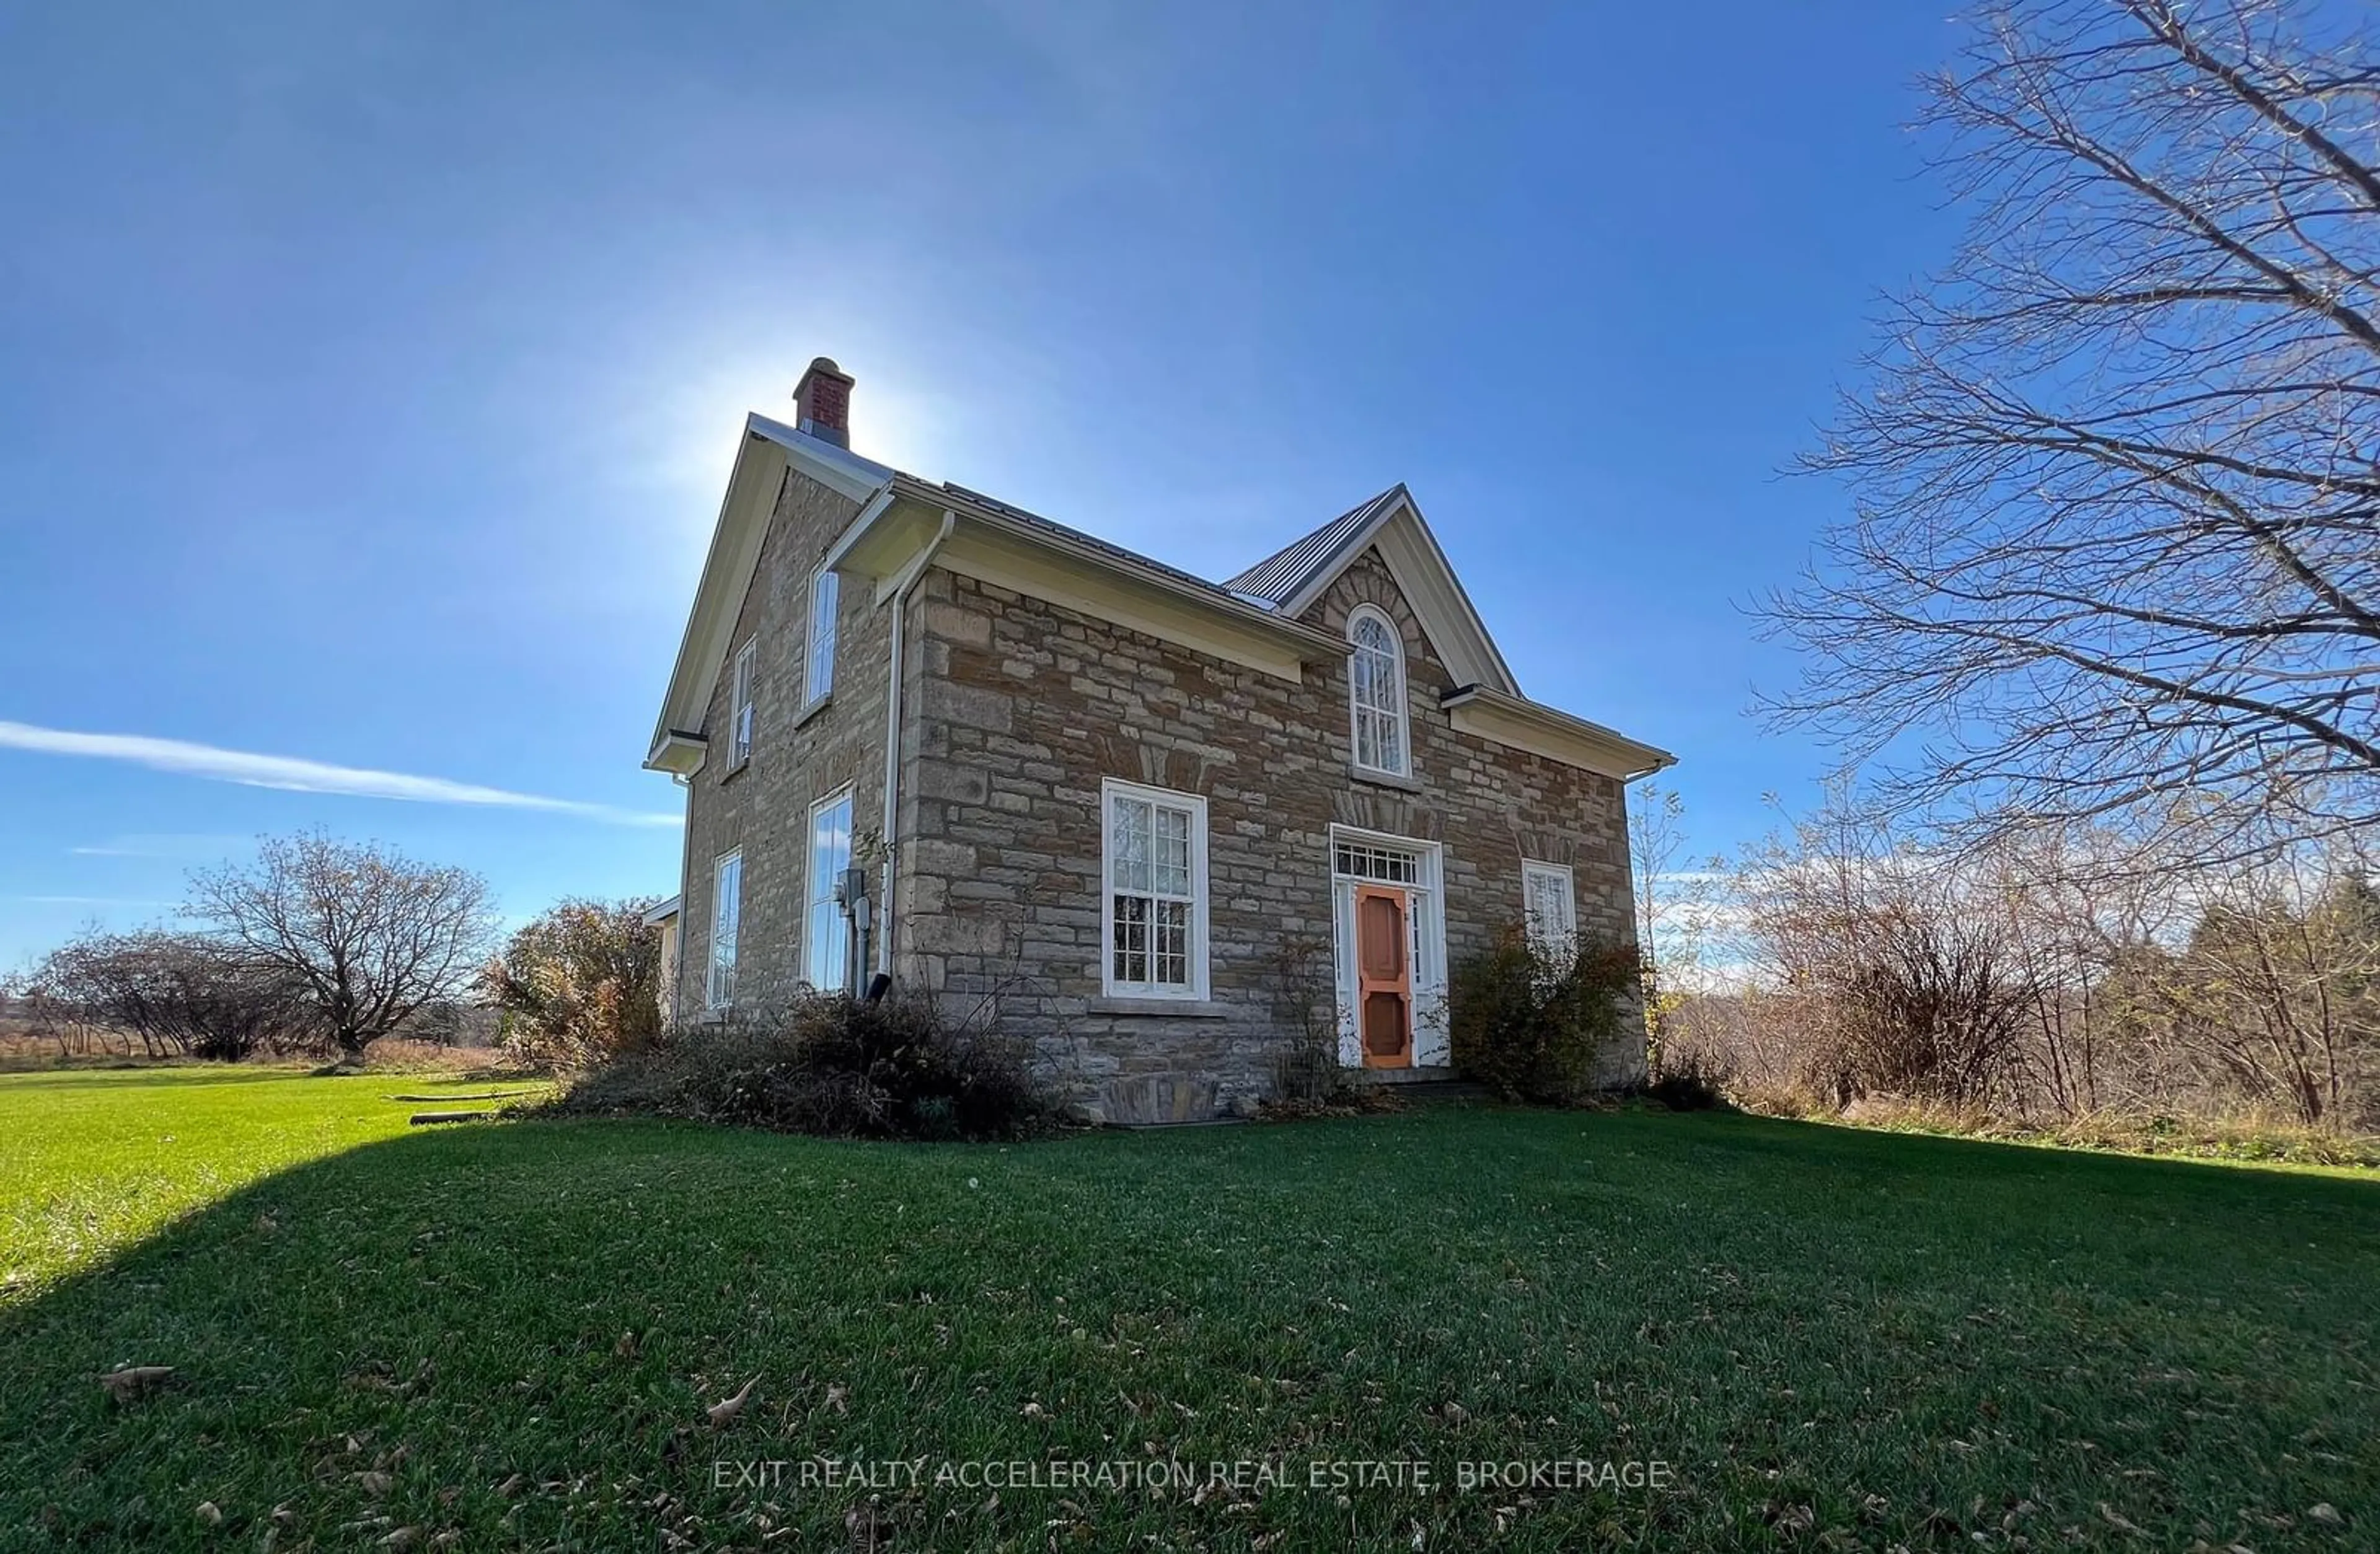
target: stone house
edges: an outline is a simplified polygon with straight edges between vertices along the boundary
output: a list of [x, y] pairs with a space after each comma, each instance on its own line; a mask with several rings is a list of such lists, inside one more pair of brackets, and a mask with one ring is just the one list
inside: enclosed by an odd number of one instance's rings
[[[863, 990], [878, 975], [1030, 1039], [1045, 1074], [1087, 1110], [1115, 1121], [1188, 1120], [1246, 1108], [1300, 1063], [1342, 1064], [1386, 1079], [1449, 1076], [1448, 965], [1515, 924], [1545, 936], [1633, 937], [1624, 786], [1672, 762], [1665, 752], [1524, 697], [1405, 487], [1384, 491], [1225, 582], [1210, 582], [965, 488], [904, 475], [850, 451], [851, 378], [822, 358], [800, 380], [794, 424], [749, 416], [646, 764], [684, 784], [686, 807], [673, 1014], [681, 1022], [766, 1007], [801, 986]], [[1603, 1076], [1616, 1085], [1643, 1074], [1643, 1044], [1631, 1038], [1605, 1056]]]

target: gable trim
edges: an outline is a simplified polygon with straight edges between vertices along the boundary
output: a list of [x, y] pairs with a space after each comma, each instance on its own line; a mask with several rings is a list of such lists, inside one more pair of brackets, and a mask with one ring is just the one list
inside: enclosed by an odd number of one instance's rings
[[709, 706], [730, 648], [730, 638], [749, 589], [787, 472], [795, 469], [855, 502], [889, 501], [891, 472], [759, 414], [749, 414], [739, 444], [684, 636], [643, 764], [646, 768], [682, 775], [698, 766]]
[[1511, 696], [1520, 696], [1519, 685], [1409, 492], [1400, 485], [1390, 500], [1316, 565], [1306, 581], [1280, 606], [1284, 615], [1302, 616], [1366, 549], [1377, 548], [1432, 645], [1460, 682], [1488, 685]]

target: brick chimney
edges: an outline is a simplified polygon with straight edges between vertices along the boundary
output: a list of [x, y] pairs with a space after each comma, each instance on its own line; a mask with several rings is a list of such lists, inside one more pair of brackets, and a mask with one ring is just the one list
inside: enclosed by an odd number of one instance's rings
[[798, 430], [847, 449], [850, 445], [849, 420], [850, 394], [856, 380], [842, 371], [832, 359], [822, 357], [814, 358], [797, 384], [794, 394]]

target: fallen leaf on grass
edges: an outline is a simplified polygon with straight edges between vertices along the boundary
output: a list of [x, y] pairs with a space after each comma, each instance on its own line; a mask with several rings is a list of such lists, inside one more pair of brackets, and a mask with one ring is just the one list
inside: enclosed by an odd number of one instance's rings
[[367, 1495], [375, 1499], [385, 1496], [393, 1487], [394, 1479], [389, 1473], [379, 1471], [366, 1471], [356, 1475], [359, 1486]]
[[124, 1366], [100, 1376], [97, 1379], [116, 1403], [123, 1404], [167, 1384], [176, 1374], [176, 1367], [161, 1366]]
[[2106, 1502], [2098, 1502], [2097, 1509], [2099, 1514], [2109, 1525], [2119, 1531], [2137, 1536], [2146, 1536], [2144, 1529], [2127, 1519]]
[[638, 1356], [639, 1343], [638, 1336], [633, 1330], [624, 1331], [615, 1344], [613, 1351], [615, 1357], [632, 1359]]
[[2345, 1524], [2343, 1515], [2329, 1502], [2320, 1502], [2312, 1507], [2307, 1513], [2310, 1519], [2320, 1524], [2335, 1526]]
[[847, 1414], [848, 1387], [842, 1384], [830, 1384], [826, 1390], [825, 1402], [840, 1414]]
[[420, 1539], [420, 1529], [417, 1526], [408, 1525], [396, 1528], [379, 1540], [379, 1547], [400, 1549], [409, 1548]]
[[196, 1520], [209, 1526], [219, 1526], [224, 1519], [224, 1513], [212, 1500], [200, 1502], [195, 1510]]
[[757, 1377], [748, 1381], [734, 1395], [707, 1408], [707, 1417], [713, 1427], [722, 1427], [732, 1423], [742, 1412], [748, 1397], [757, 1382]]
[[517, 1494], [528, 1482], [525, 1474], [516, 1473], [496, 1487], [494, 1491], [499, 1497], [508, 1499]]

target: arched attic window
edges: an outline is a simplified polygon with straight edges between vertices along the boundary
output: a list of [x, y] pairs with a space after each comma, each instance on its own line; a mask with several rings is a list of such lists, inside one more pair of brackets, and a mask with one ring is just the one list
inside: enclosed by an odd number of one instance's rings
[[1411, 773], [1406, 734], [1406, 694], [1402, 646], [1400, 633], [1386, 614], [1376, 607], [1366, 604], [1350, 615], [1352, 731], [1354, 765], [1363, 770], [1402, 777]]

